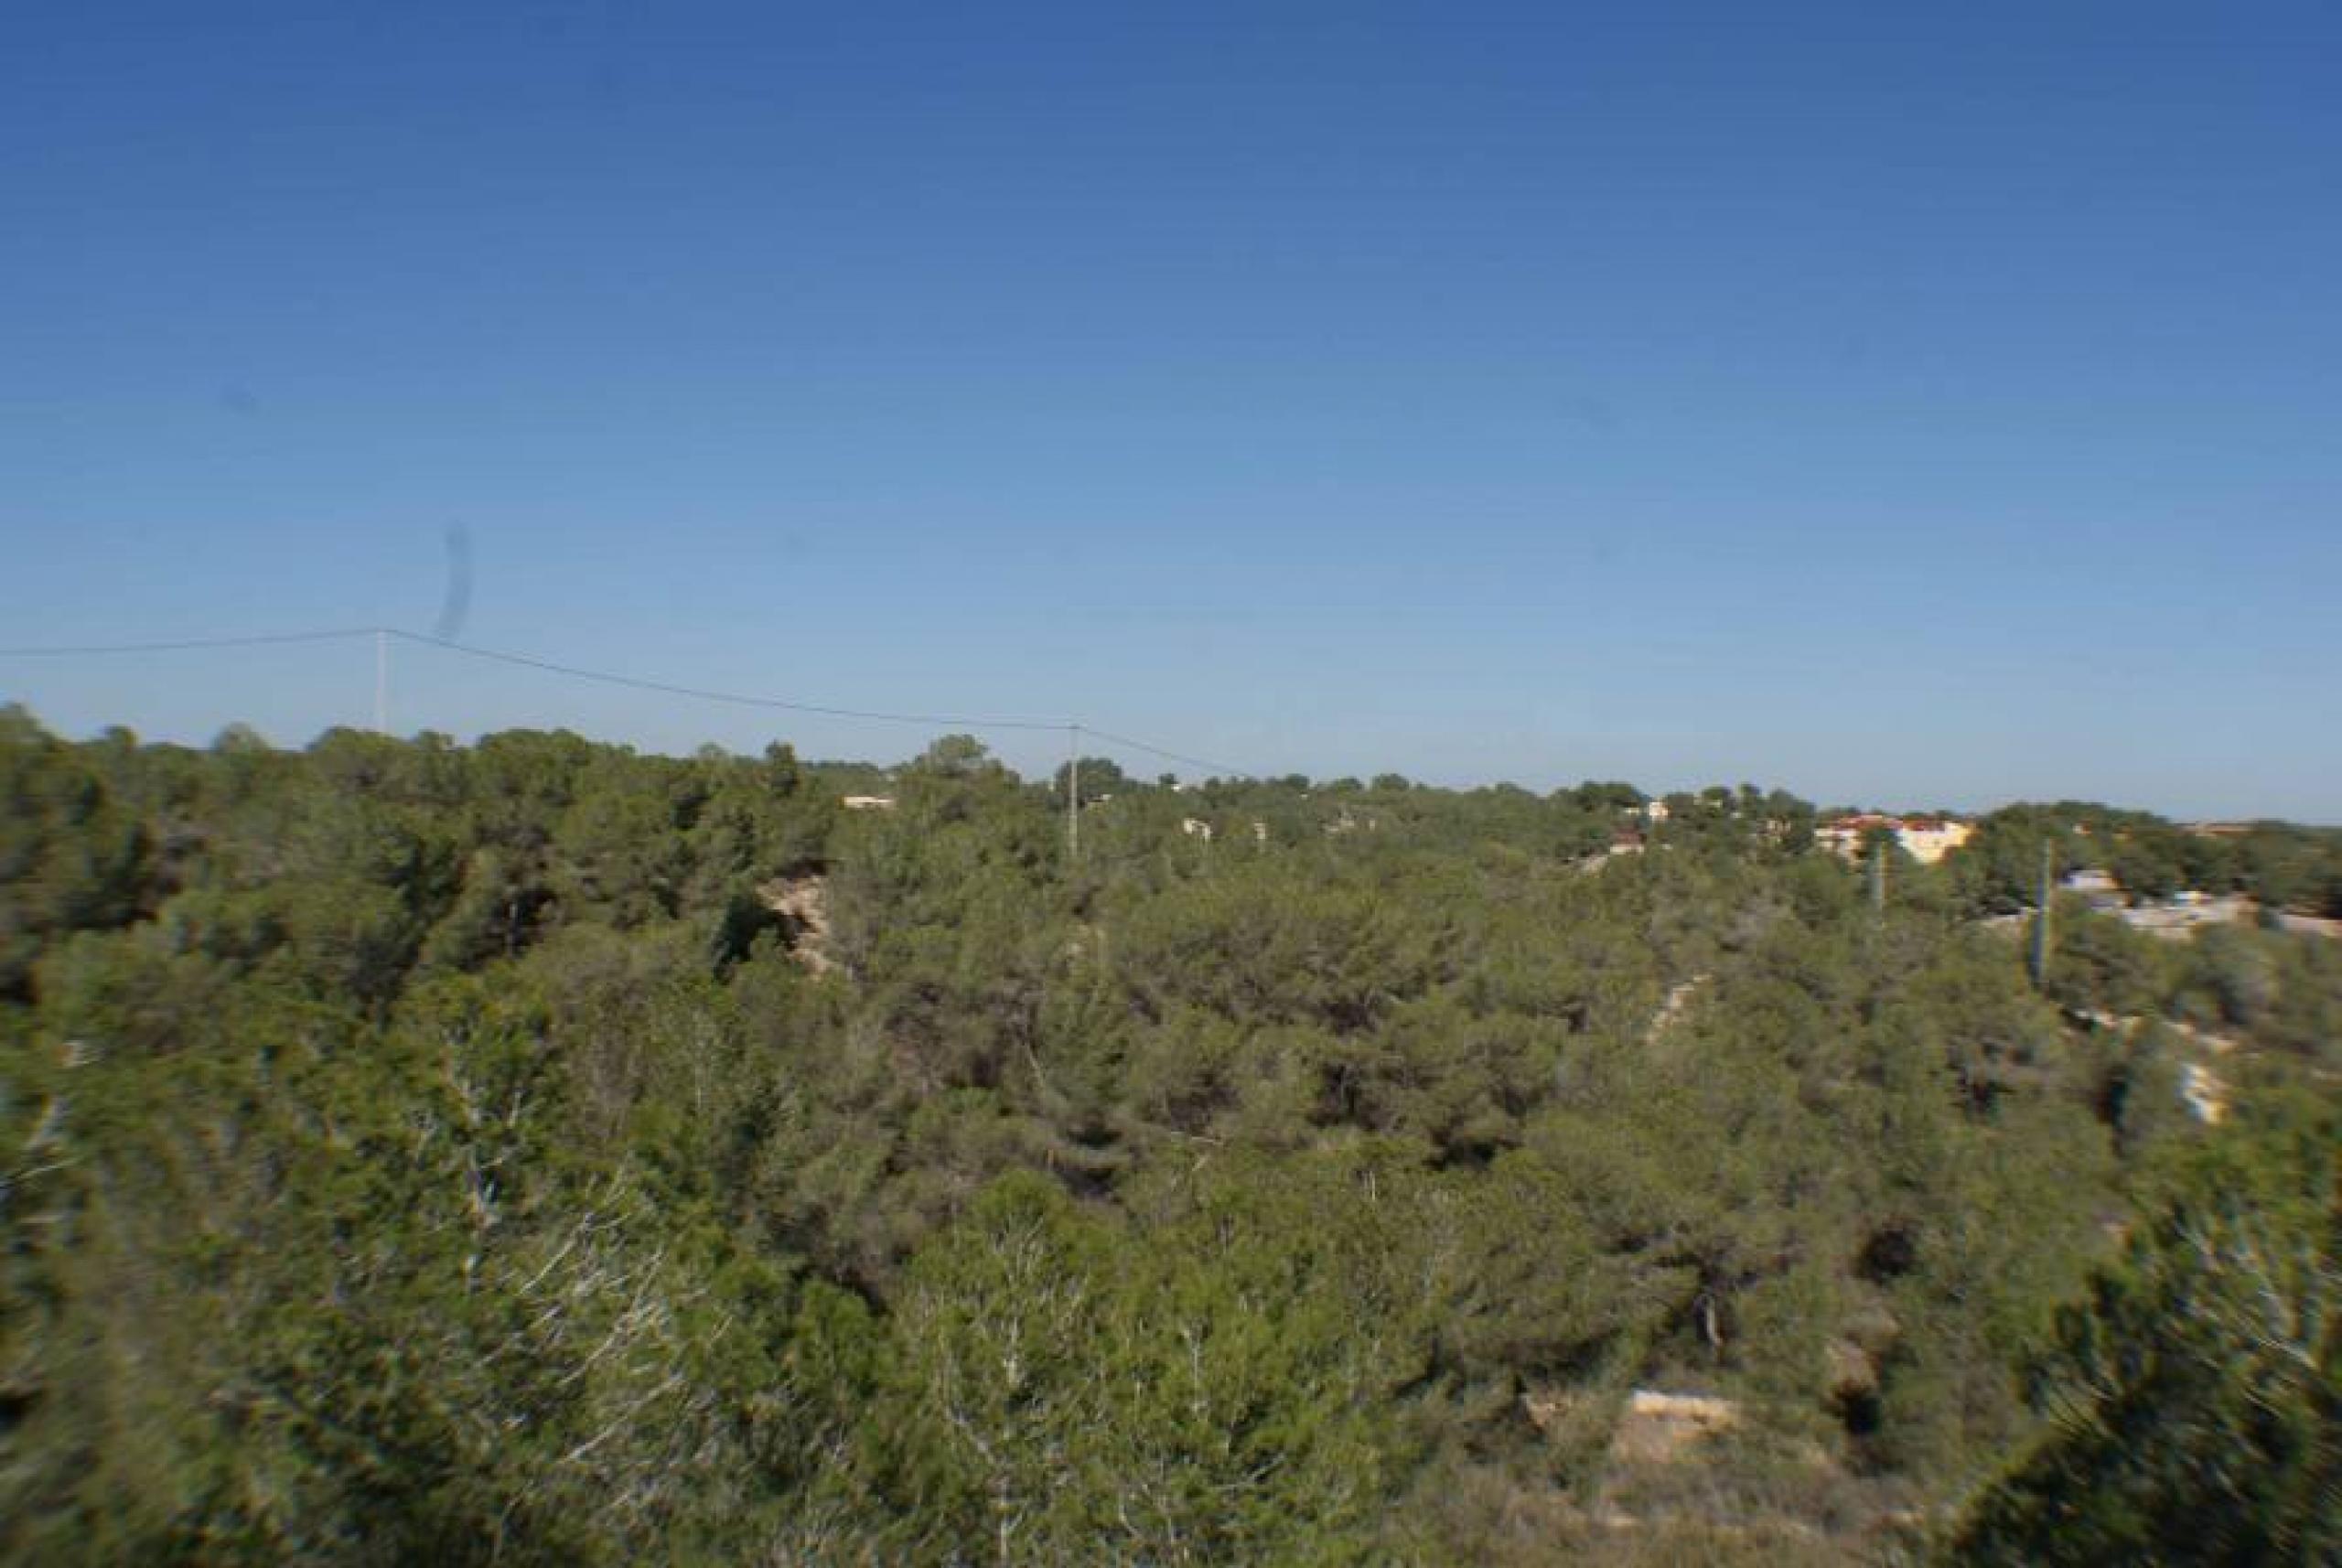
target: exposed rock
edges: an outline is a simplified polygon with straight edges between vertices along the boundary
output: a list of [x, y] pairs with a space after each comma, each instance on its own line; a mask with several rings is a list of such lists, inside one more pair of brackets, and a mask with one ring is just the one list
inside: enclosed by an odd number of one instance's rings
[[826, 878], [819, 873], [795, 878], [780, 877], [758, 886], [758, 895], [768, 908], [781, 918], [788, 934], [791, 957], [814, 974], [829, 973], [835, 966], [827, 950], [831, 927], [826, 904]]
[[2191, 1062], [2184, 1064], [2182, 1070], [2181, 1097], [2196, 1118], [2208, 1125], [2216, 1125], [2225, 1119], [2228, 1110], [2229, 1086], [2202, 1064]]
[[1879, 1381], [1876, 1363], [1870, 1352], [1848, 1339], [1830, 1340], [1823, 1351], [1825, 1385], [1832, 1398], [1842, 1401], [1875, 1393]]
[[1531, 1389], [1522, 1393], [1520, 1401], [1523, 1411], [1533, 1426], [1541, 1433], [1551, 1434], [1571, 1410], [1574, 1402], [1571, 1396], [1559, 1391]]
[[1654, 1039], [1682, 1020], [1712, 976], [1701, 972], [1670, 988], [1647, 1028], [1647, 1037]]
[[1609, 1455], [1614, 1462], [1666, 1464], [1680, 1461], [1697, 1444], [1740, 1424], [1739, 1406], [1722, 1398], [1638, 1390], [1634, 1391], [1614, 1434]]
[[2165, 1020], [2165, 1026], [2187, 1040], [2216, 1055], [2224, 1056], [2233, 1053], [2241, 1043], [2239, 1037], [2206, 1029], [2186, 1020]]

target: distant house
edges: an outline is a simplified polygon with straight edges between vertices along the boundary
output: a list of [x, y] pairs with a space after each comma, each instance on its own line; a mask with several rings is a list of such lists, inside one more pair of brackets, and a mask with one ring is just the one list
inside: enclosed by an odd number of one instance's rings
[[2062, 876], [2058, 885], [2061, 891], [2082, 897], [2092, 909], [2103, 913], [2122, 913], [2127, 908], [2129, 898], [2114, 877], [2106, 870], [2096, 868], [2079, 868]]
[[1848, 860], [1859, 858], [1864, 843], [1873, 832], [1890, 832], [1903, 851], [1923, 865], [1933, 865], [1967, 842], [1975, 832], [1972, 824], [1954, 819], [1923, 816], [1906, 818], [1867, 812], [1844, 815], [1818, 825], [1815, 831], [1816, 845]]
[[1818, 824], [1813, 834], [1817, 847], [1850, 860], [1859, 857], [1864, 838], [1873, 831], [1900, 826], [1896, 820], [1874, 813], [1858, 813], [1841, 816]]
[[1933, 865], [1950, 852], [1961, 846], [1973, 835], [1972, 824], [1946, 818], [1906, 819], [1896, 832], [1897, 840], [1903, 849], [1922, 864]]
[[842, 804], [844, 809], [854, 811], [892, 810], [896, 803], [894, 798], [881, 796], [861, 795], [848, 795], [842, 798]]

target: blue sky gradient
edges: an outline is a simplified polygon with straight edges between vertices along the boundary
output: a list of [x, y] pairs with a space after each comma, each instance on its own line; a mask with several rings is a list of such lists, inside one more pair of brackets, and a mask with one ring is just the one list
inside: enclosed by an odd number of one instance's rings
[[[2342, 9], [2270, 5], [526, 5], [43, 7], [14, 17], [0, 52], [0, 519], [8, 644], [434, 623], [450, 524], [468, 529], [476, 568], [467, 640], [654, 678], [858, 706], [1072, 717], [1265, 772], [1780, 784], [1824, 801], [1963, 806], [2076, 794], [2175, 811], [2342, 820], [2342, 709], [2333, 646], [2342, 508]], [[371, 714], [372, 651], [360, 644], [105, 660], [0, 660], [0, 690], [70, 734], [112, 723], [195, 740], [240, 717], [288, 743]], [[922, 734], [691, 704], [400, 649], [391, 718], [399, 729], [556, 725], [663, 749], [788, 736], [811, 756], [908, 756]], [[1004, 756], [1045, 767], [1055, 742], [1001, 736]]]

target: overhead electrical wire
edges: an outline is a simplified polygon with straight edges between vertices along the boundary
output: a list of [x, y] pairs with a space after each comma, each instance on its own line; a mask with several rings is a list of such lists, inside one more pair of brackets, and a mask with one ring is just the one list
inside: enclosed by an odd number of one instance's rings
[[644, 679], [486, 649], [393, 628], [384, 628], [387, 635], [406, 642], [444, 650], [470, 657], [603, 683], [724, 703], [868, 721], [994, 729], [1062, 731], [1069, 727], [1066, 723], [1021, 719], [901, 713], [852, 708], [712, 690]]
[[1252, 778], [1251, 772], [1075, 722], [875, 710], [722, 691], [653, 680], [494, 650], [391, 627], [366, 627], [262, 635], [158, 641], [0, 647], [0, 658], [38, 658], [150, 654], [386, 638], [475, 659], [604, 684], [707, 702], [850, 720], [966, 729], [1068, 733], [1077, 740], [1087, 737], [1229, 777]]
[[1081, 736], [1096, 738], [1108, 744], [1130, 748], [1225, 776], [1240, 778], [1254, 777], [1247, 770], [1185, 754], [1145, 742], [1084, 725], [1073, 725]]
[[33, 658], [156, 653], [319, 642], [371, 638], [386, 629], [369, 627], [276, 634], [130, 643], [0, 647], [0, 657]]

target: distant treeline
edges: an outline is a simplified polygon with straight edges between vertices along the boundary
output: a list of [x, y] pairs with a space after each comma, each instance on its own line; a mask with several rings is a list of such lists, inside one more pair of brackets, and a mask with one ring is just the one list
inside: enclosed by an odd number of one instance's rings
[[231, 730], [209, 748], [59, 739], [16, 709], [0, 719], [0, 1543], [18, 1563], [1854, 1563], [1896, 1552], [1973, 1562], [2334, 1562], [2342, 1550], [2337, 1444], [2342, 942], [2241, 924], [2165, 943], [2067, 900], [2041, 986], [2000, 916], [2035, 902], [2041, 864], [2104, 865], [2135, 892], [2246, 890], [2271, 907], [2336, 909], [2342, 842], [2273, 823], [2221, 838], [2094, 805], [2011, 807], [1942, 863], [1872, 876], [1813, 848], [1813, 807], [1751, 786], [1671, 796], [1660, 814], [1629, 785], [1441, 790], [1401, 780], [1149, 782], [1084, 758], [1075, 854], [1064, 779], [1022, 780], [962, 736], [889, 769], [762, 755], [646, 756], [558, 732], [401, 740], [338, 730], [295, 753]]

